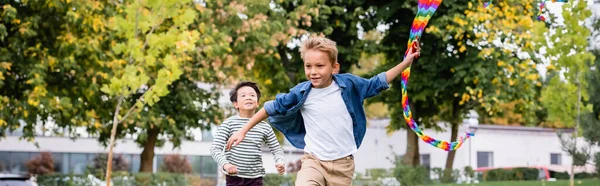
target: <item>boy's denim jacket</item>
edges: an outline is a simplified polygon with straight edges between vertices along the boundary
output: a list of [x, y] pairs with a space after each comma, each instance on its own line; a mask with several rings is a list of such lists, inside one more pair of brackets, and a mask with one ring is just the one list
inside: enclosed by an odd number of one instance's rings
[[[268, 121], [277, 129], [283, 133], [291, 144], [297, 148], [304, 149], [305, 145], [304, 139], [306, 132], [302, 115], [301, 116], [300, 109], [305, 101], [311, 88], [311, 81], [305, 81], [292, 88], [289, 93], [280, 93], [276, 95], [276, 99], [265, 103], [264, 107], [269, 116]], [[337, 74], [333, 75], [333, 79], [337, 83], [341, 90], [342, 98], [352, 119], [354, 138], [358, 149], [366, 133], [366, 118], [363, 106], [363, 101], [367, 98], [373, 97], [385, 89], [389, 88], [385, 71], [370, 79], [367, 79], [350, 74]]]

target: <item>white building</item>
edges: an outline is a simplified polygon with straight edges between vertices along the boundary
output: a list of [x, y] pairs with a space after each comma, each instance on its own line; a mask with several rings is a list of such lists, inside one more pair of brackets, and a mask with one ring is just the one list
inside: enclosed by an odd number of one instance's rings
[[[474, 168], [491, 167], [542, 166], [561, 172], [566, 170], [570, 173], [571, 156], [563, 151], [556, 130], [547, 128], [514, 126], [479, 125], [474, 114], [472, 118], [465, 121], [459, 128], [459, 135], [464, 135], [466, 131], [474, 132], [475, 136], [467, 140], [456, 152], [455, 160], [453, 165], [454, 169], [462, 170], [466, 165]], [[377, 168], [391, 168], [395, 166], [389, 161], [394, 159], [393, 155], [401, 155], [405, 153], [406, 147], [406, 130], [400, 130], [388, 135], [384, 129], [390, 122], [389, 118], [382, 120], [370, 120], [366, 135], [361, 147], [355, 156], [356, 160], [356, 172], [363, 172], [368, 169]], [[444, 168], [448, 152], [445, 151], [419, 140], [419, 148], [421, 164], [431, 168], [437, 167]], [[424, 133], [439, 140], [450, 140], [450, 129], [444, 132], [436, 132], [432, 130], [424, 130]], [[564, 135], [571, 136], [573, 129], [563, 131]], [[582, 145], [586, 144], [584, 139], [578, 138], [578, 144]], [[593, 148], [592, 152], [597, 152], [599, 148]]]
[[[510, 126], [478, 125], [477, 119], [473, 116], [465, 121], [459, 129], [461, 136], [466, 131], [474, 132], [475, 136], [467, 141], [457, 151], [453, 168], [462, 170], [466, 165], [474, 168], [487, 167], [544, 166], [567, 170], [571, 162], [570, 156], [562, 150], [556, 133], [554, 129], [530, 127]], [[82, 174], [96, 154], [108, 152], [95, 138], [84, 137], [74, 140], [64, 137], [40, 135], [35, 140], [39, 145], [39, 149], [32, 142], [20, 141], [18, 132], [10, 135], [0, 141], [0, 172], [26, 172], [25, 162], [34, 157], [40, 152], [49, 151], [53, 153], [57, 172]], [[395, 165], [390, 160], [394, 160], [394, 155], [401, 155], [405, 152], [406, 144], [406, 131], [402, 130], [388, 135], [384, 129], [389, 123], [389, 119], [370, 120], [366, 135], [360, 148], [355, 155], [356, 171], [364, 174], [368, 169], [377, 168], [391, 168]], [[167, 143], [163, 148], [155, 148], [154, 171], [158, 171], [164, 155], [171, 154], [180, 154], [188, 157], [193, 168], [194, 173], [206, 178], [217, 180], [221, 183], [224, 179], [224, 175], [219, 171], [216, 163], [209, 154], [209, 147], [217, 127], [212, 127], [212, 131], [197, 131], [196, 141], [185, 141], [180, 148], [173, 149], [171, 144]], [[131, 172], [138, 172], [140, 161], [139, 156], [142, 151], [131, 138], [118, 140], [114, 153], [123, 154], [130, 164]], [[420, 141], [421, 164], [431, 168], [445, 166], [447, 152]], [[285, 154], [285, 159], [289, 162], [295, 162], [301, 158], [303, 154], [302, 150], [294, 148], [286, 141], [283, 146]], [[267, 173], [276, 173], [273, 157], [269, 151], [265, 148], [263, 160]], [[450, 140], [450, 132], [437, 132], [430, 130], [424, 130], [425, 133], [437, 139]], [[584, 140], [580, 139], [578, 143], [583, 144]]]

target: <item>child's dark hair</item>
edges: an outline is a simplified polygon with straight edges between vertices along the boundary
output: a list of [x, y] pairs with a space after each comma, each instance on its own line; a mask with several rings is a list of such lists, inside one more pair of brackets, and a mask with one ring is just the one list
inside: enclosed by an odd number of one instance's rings
[[249, 81], [244, 81], [239, 83], [238, 83], [232, 91], [230, 91], [230, 100], [233, 104], [233, 102], [237, 102], [237, 93], [239, 89], [246, 86], [250, 87], [256, 91], [257, 95], [257, 101], [259, 101], [261, 96], [260, 90], [259, 89], [257, 83]]

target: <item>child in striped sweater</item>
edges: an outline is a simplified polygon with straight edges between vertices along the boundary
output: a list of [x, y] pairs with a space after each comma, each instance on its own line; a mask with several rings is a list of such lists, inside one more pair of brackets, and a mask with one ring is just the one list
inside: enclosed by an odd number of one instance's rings
[[222, 171], [226, 173], [226, 186], [236, 185], [263, 186], [262, 178], [265, 174], [265, 170], [262, 163], [262, 153], [261, 146], [265, 142], [274, 156], [277, 171], [281, 174], [285, 171], [283, 152], [276, 138], [273, 130], [269, 124], [261, 122], [248, 132], [245, 140], [235, 147], [228, 151], [224, 151], [226, 142], [230, 136], [244, 126], [255, 113], [258, 106], [260, 96], [260, 92], [255, 82], [240, 82], [230, 93], [230, 100], [239, 113], [228, 118], [219, 126], [217, 134], [210, 148], [211, 155], [219, 165]]

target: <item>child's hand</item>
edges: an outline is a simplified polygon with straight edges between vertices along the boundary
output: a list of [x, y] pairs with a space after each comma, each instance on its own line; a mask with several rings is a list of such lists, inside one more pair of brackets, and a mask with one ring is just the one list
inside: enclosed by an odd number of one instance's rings
[[418, 57], [420, 54], [420, 50], [421, 50], [419, 41], [418, 40], [414, 40], [412, 45], [413, 46], [409, 48], [406, 54], [406, 57], [403, 63], [407, 63], [410, 65], [414, 59], [414, 58], [418, 58]]
[[229, 164], [225, 164], [223, 167], [224, 170], [230, 175], [237, 174], [238, 171], [236, 166], [228, 163]]
[[232, 146], [236, 146], [245, 138], [246, 132], [241, 130], [236, 132], [228, 139], [226, 148], [228, 151], [230, 150]]
[[279, 174], [282, 175], [285, 173], [285, 168], [284, 164], [278, 163], [280, 164], [276, 164], [276, 167]]

